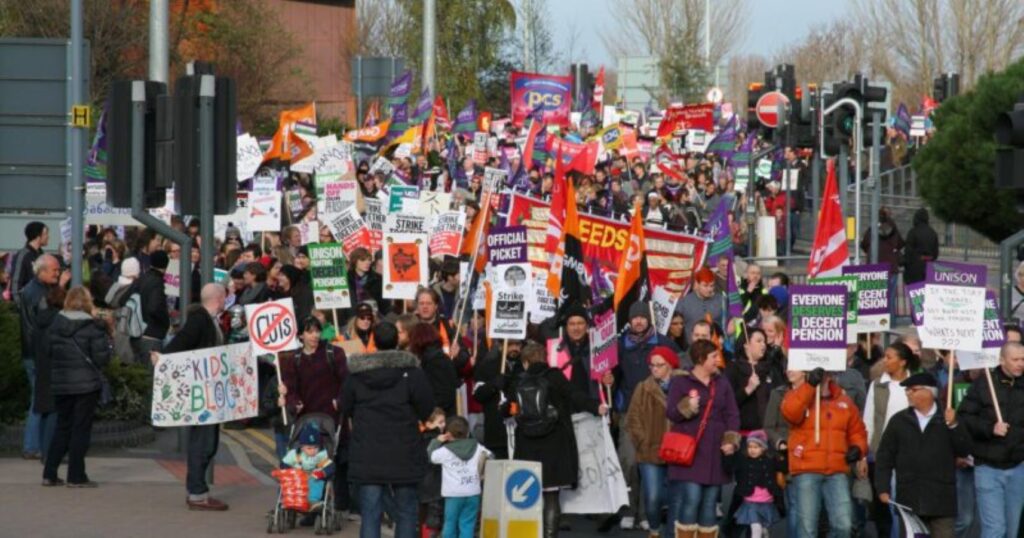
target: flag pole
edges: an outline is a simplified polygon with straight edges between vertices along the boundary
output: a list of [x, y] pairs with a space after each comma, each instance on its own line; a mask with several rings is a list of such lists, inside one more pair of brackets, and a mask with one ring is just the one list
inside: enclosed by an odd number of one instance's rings
[[820, 446], [820, 431], [821, 401], [821, 388], [820, 384], [816, 386], [815, 405], [815, 444]]
[[997, 423], [1002, 423], [1004, 422], [997, 397], [989, 368], [985, 368], [984, 371], [993, 405], [997, 420]]
[[[484, 220], [476, 231], [477, 237], [473, 244], [475, 247], [470, 259], [469, 272], [471, 279], [475, 271], [475, 266], [478, 258], [480, 247], [480, 241], [483, 231], [483, 224], [488, 217], [488, 213], [490, 208], [490, 200], [493, 193], [493, 188], [487, 192], [484, 198], [485, 203], [483, 208], [481, 208], [482, 214], [477, 216]], [[453, 341], [458, 340], [462, 326], [462, 321], [464, 317], [465, 304], [469, 299], [469, 288], [461, 302], [461, 306], [457, 301], [457, 317], [456, 332]]]
[[500, 374], [505, 376], [506, 370], [506, 364], [508, 348], [508, 339], [504, 339], [503, 344], [502, 357], [500, 367]]
[[[952, 409], [953, 405], [954, 372], [955, 358], [955, 350], [950, 350], [950, 354], [948, 368], [947, 391], [947, 404], [946, 409]], [[998, 406], [996, 406], [997, 410], [998, 412]]]
[[[282, 382], [280, 363], [281, 358], [278, 353], [274, 353], [274, 363], [278, 384], [279, 386], [283, 386], [283, 380]], [[286, 405], [282, 405], [281, 410], [283, 422], [284, 427], [289, 425], [287, 412]]]

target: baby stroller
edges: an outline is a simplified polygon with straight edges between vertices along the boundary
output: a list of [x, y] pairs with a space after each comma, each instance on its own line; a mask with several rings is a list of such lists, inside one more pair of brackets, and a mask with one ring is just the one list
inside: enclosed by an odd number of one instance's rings
[[[319, 535], [324, 534], [329, 535], [341, 528], [341, 518], [335, 510], [334, 500], [333, 479], [325, 480], [323, 499], [310, 505], [308, 510], [303, 511], [285, 507], [283, 489], [279, 486], [276, 503], [273, 510], [268, 515], [267, 533], [271, 534], [276, 532], [282, 534], [295, 527], [299, 516], [315, 515], [314, 526], [315, 534]], [[322, 436], [322, 445], [332, 457], [336, 453], [339, 431], [334, 421], [330, 416], [320, 413], [309, 413], [294, 421], [289, 435], [289, 449], [299, 448], [298, 437], [304, 426], [311, 423], [317, 426]]]

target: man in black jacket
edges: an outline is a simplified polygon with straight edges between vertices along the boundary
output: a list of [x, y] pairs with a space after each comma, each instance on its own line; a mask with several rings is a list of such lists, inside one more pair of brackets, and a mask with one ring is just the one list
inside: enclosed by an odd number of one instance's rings
[[909, 284], [919, 282], [925, 279], [926, 262], [938, 259], [939, 253], [939, 244], [937, 234], [929, 223], [929, 214], [926, 208], [920, 208], [913, 216], [913, 227], [908, 233], [904, 245], [904, 283]]
[[137, 350], [139, 362], [145, 362], [152, 352], [160, 352], [170, 326], [170, 319], [168, 307], [168, 301], [164, 286], [164, 275], [169, 263], [169, 258], [166, 252], [159, 250], [150, 253], [150, 268], [134, 284], [136, 290], [139, 294], [141, 303], [140, 308], [145, 328], [142, 336], [133, 344]]
[[20, 291], [33, 279], [33, 264], [43, 253], [42, 248], [48, 244], [49, 238], [49, 229], [43, 222], [33, 221], [25, 225], [24, 232], [26, 239], [25, 247], [16, 252], [12, 261], [9, 285], [10, 299], [16, 303], [20, 302]]
[[[185, 324], [164, 349], [165, 354], [202, 349], [224, 345], [227, 341], [217, 321], [224, 308], [226, 293], [224, 286], [218, 283], [209, 283], [202, 288], [200, 298], [202, 303], [189, 309], [188, 316]], [[188, 492], [187, 505], [190, 510], [215, 511], [224, 511], [228, 509], [228, 504], [209, 496], [209, 488], [206, 482], [206, 473], [216, 454], [219, 442], [219, 424], [188, 427], [188, 442], [186, 487]], [[156, 351], [151, 356], [155, 367], [160, 356]]]
[[[520, 340], [508, 340], [507, 345], [507, 353], [503, 351], [504, 344], [494, 346], [483, 360], [477, 363], [474, 373], [475, 385], [473, 389], [473, 396], [483, 406], [484, 424], [484, 446], [494, 454], [496, 459], [509, 459], [508, 435], [505, 420], [509, 415], [508, 405], [514, 398], [516, 381], [524, 369], [519, 357], [524, 343]], [[501, 364], [503, 352], [505, 356], [505, 371], [501, 373]]]
[[876, 456], [875, 488], [881, 501], [886, 504], [893, 500], [891, 484], [893, 471], [896, 477], [895, 500], [911, 509], [928, 527], [932, 538], [953, 537], [957, 509], [956, 490], [956, 457], [966, 457], [970, 451], [970, 439], [964, 427], [958, 425], [955, 409], [947, 408], [940, 419], [937, 401], [937, 380], [929, 373], [918, 373], [899, 383], [906, 391], [910, 406], [892, 417], [884, 431]]
[[[999, 366], [991, 370], [991, 384], [997, 400], [993, 402], [986, 377], [981, 377], [973, 382], [959, 408], [960, 416], [973, 440], [972, 454], [975, 460], [975, 482], [976, 504], [981, 524], [981, 534], [987, 538], [1012, 537], [1018, 536], [1021, 513], [1024, 508], [1024, 347], [1019, 343], [1007, 343], [1001, 349]], [[998, 404], [1002, 422], [995, 412]]]
[[415, 356], [407, 352], [397, 351], [398, 331], [394, 324], [382, 321], [374, 330], [374, 340], [379, 351], [364, 355], [349, 363], [350, 374], [342, 389], [340, 408], [344, 419], [350, 419], [352, 424], [349, 465], [349, 481], [357, 486], [362, 519], [361, 538], [379, 537], [382, 514], [385, 508], [395, 521], [395, 538], [413, 538], [417, 535], [418, 505], [417, 486], [426, 473], [427, 458], [426, 449], [419, 432], [419, 424], [429, 418], [434, 406], [432, 389]]

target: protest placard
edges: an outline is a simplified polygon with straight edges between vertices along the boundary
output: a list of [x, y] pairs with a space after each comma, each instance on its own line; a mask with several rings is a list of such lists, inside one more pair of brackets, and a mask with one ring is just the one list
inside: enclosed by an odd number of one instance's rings
[[491, 319], [487, 320], [489, 338], [522, 339], [526, 337], [527, 319], [526, 300], [532, 289], [532, 282], [530, 278], [530, 266], [526, 263], [516, 263], [492, 267], [488, 274], [493, 290], [491, 297]]
[[1006, 343], [1006, 335], [1000, 318], [997, 298], [992, 290], [985, 289], [985, 303], [982, 352], [959, 351], [956, 356], [959, 368], [965, 370], [984, 368], [992, 368], [999, 365], [999, 356], [1001, 348]]
[[428, 265], [427, 242], [426, 237], [421, 234], [397, 233], [386, 235], [383, 247], [384, 281], [383, 297], [389, 299], [414, 299], [418, 288], [427, 284], [428, 280]]
[[665, 287], [654, 287], [652, 294], [652, 303], [655, 319], [656, 329], [659, 334], [667, 334], [671, 321], [672, 316], [680, 296], [671, 294]]
[[312, 279], [313, 295], [316, 308], [321, 309], [350, 308], [351, 302], [347, 277], [345, 255], [340, 244], [336, 243], [315, 244], [308, 247], [310, 262], [309, 268]]
[[414, 234], [425, 239], [427, 235], [426, 218], [415, 214], [391, 212], [385, 217], [384, 230], [385, 235], [388, 236], [395, 234]]
[[532, 280], [532, 293], [528, 296], [527, 305], [530, 323], [538, 324], [552, 317], [556, 314], [556, 299], [550, 292], [546, 285], [548, 272], [534, 269]]
[[959, 351], [982, 351], [984, 319], [986, 268], [982, 266], [945, 262], [929, 262], [926, 267], [926, 277], [924, 290], [923, 321], [919, 331], [923, 347], [934, 349], [951, 349]]
[[369, 236], [368, 247], [371, 253], [380, 250], [383, 238], [383, 233], [386, 217], [383, 202], [376, 198], [368, 197], [364, 199], [366, 210], [364, 216], [364, 220], [369, 231]]
[[817, 285], [795, 285], [790, 287], [789, 311], [791, 320], [788, 362], [788, 369], [809, 371], [820, 367], [828, 371], [842, 371], [846, 370], [847, 318], [846, 314], [848, 293], [848, 289], [845, 285], [819, 284]]
[[374, 160], [369, 169], [368, 172], [371, 176], [375, 174], [380, 173], [384, 175], [384, 177], [390, 177], [395, 169], [394, 165], [386, 158], [381, 155]]
[[609, 426], [604, 417], [594, 416], [588, 413], [577, 413], [572, 416], [579, 461], [579, 480], [575, 489], [563, 489], [560, 494], [560, 502], [563, 514], [603, 514], [616, 513], [621, 507], [629, 504], [627, 487], [611, 436]]
[[369, 232], [362, 218], [354, 206], [348, 206], [345, 211], [328, 219], [327, 224], [336, 240], [342, 243], [346, 257], [356, 248], [367, 245], [369, 238]]
[[501, 186], [505, 184], [508, 173], [506, 170], [486, 166], [484, 174], [484, 182], [481, 188], [485, 191], [494, 192], [498, 190]]
[[923, 306], [924, 302], [924, 281], [906, 285], [906, 289], [911, 311], [911, 321], [915, 327], [919, 327], [923, 324], [924, 314]]
[[432, 258], [442, 258], [446, 256], [459, 256], [462, 237], [465, 229], [466, 219], [465, 213], [461, 211], [448, 211], [431, 216], [429, 253]]
[[327, 144], [317, 148], [311, 156], [290, 166], [292, 172], [312, 173], [346, 174], [352, 171], [352, 162], [353, 144], [343, 141], [338, 143], [334, 137], [332, 143], [329, 139]]
[[253, 233], [249, 230], [248, 223], [248, 192], [238, 192], [236, 196], [236, 211], [230, 215], [214, 215], [214, 235], [218, 238], [225, 238], [228, 227], [233, 227], [238, 229], [243, 241], [247, 244], [253, 240]]
[[236, 170], [237, 181], [241, 182], [253, 177], [262, 163], [263, 157], [263, 152], [260, 147], [257, 139], [248, 133], [246, 133], [237, 137], [236, 147], [237, 151]]
[[483, 166], [487, 161], [487, 144], [488, 138], [487, 133], [481, 132], [474, 133], [472, 148], [472, 159], [473, 163], [479, 166]]
[[[393, 213], [401, 212], [414, 213], [418, 213], [419, 187], [414, 185], [390, 185], [388, 212]], [[416, 200], [412, 203], [408, 200]]]
[[297, 337], [299, 330], [298, 323], [295, 316], [293, 301], [290, 297], [274, 301], [245, 305], [245, 312], [249, 334], [250, 343], [257, 354], [275, 354], [282, 351], [289, 351], [300, 347]]
[[249, 230], [253, 232], [278, 232], [281, 228], [281, 192], [256, 193], [254, 192], [250, 194], [248, 207], [249, 213], [247, 219]]
[[344, 212], [347, 208], [356, 206], [358, 185], [355, 181], [343, 181], [328, 182], [323, 185], [323, 194], [322, 201], [318, 208], [319, 215], [336, 215]]
[[525, 226], [509, 226], [501, 228], [491, 228], [486, 239], [488, 259], [493, 266], [512, 263], [527, 263], [527, 230]]
[[165, 294], [169, 297], [180, 297], [180, 265], [177, 263], [170, 263], [164, 272], [163, 277]]
[[262, 194], [274, 192], [278, 192], [280, 181], [277, 171], [269, 168], [258, 169], [256, 174], [252, 178], [252, 192]]
[[151, 416], [153, 425], [159, 427], [202, 425], [215, 424], [253, 417], [258, 414], [259, 396], [256, 361], [248, 343], [238, 343], [232, 345], [208, 348], [171, 354], [161, 354], [154, 368]]
[[435, 191], [421, 191], [419, 197], [418, 209], [418, 214], [425, 217], [430, 217], [450, 210], [452, 197], [450, 193]]
[[888, 330], [890, 326], [889, 291], [890, 265], [880, 264], [853, 266], [844, 266], [841, 273], [845, 276], [856, 276], [858, 280], [856, 301], [857, 317], [853, 325], [854, 334], [879, 332]]
[[839, 276], [835, 277], [818, 278], [808, 281], [808, 285], [842, 285], [846, 287], [848, 291], [847, 300], [847, 312], [846, 310], [847, 322], [846, 326], [847, 332], [847, 343], [853, 344], [857, 342], [857, 334], [853, 329], [858, 321], [858, 303], [859, 279], [855, 276]]
[[590, 374], [592, 380], [601, 380], [605, 374], [611, 372], [618, 364], [618, 352], [616, 322], [616, 317], [614, 309], [609, 309], [605, 312], [594, 316], [594, 327], [590, 328], [591, 364]]

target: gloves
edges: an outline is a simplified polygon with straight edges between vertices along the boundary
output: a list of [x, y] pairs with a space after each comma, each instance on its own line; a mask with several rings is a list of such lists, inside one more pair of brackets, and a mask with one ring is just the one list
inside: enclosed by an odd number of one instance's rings
[[813, 387], [817, 387], [823, 380], [825, 375], [825, 371], [820, 367], [813, 370], [807, 374], [806, 378], [806, 382]]
[[494, 379], [493, 384], [499, 391], [504, 391], [506, 386], [506, 380], [504, 375], [499, 375]]
[[859, 461], [861, 458], [861, 449], [857, 446], [850, 446], [847, 451], [845, 458], [848, 463], [853, 463]]
[[325, 472], [320, 469], [316, 469], [318, 470], [315, 470], [311, 473], [314, 479], [323, 480], [326, 476]]

